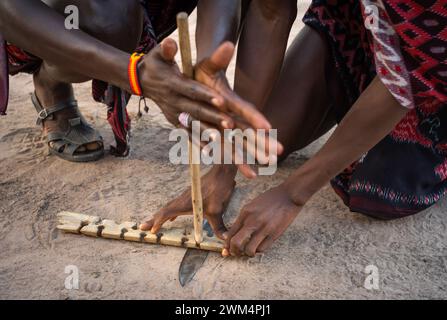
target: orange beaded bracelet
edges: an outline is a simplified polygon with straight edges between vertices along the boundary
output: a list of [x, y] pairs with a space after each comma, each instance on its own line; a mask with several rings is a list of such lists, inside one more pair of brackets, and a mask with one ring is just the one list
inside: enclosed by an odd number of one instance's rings
[[138, 64], [144, 56], [144, 54], [140, 53], [133, 53], [131, 57], [130, 58], [128, 69], [128, 74], [130, 83], [130, 87], [134, 95], [142, 96], [143, 94], [141, 86], [139, 79], [138, 68]]

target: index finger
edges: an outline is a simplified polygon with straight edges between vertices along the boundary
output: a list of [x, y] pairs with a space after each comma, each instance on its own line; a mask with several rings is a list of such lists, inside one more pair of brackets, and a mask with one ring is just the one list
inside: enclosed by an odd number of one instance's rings
[[197, 101], [201, 101], [209, 104], [216, 107], [220, 108], [224, 103], [224, 99], [218, 92], [213, 89], [202, 84], [194, 80], [189, 79], [185, 77], [182, 77], [174, 81], [174, 85], [179, 93], [184, 96], [192, 100]]
[[227, 110], [243, 118], [252, 128], [257, 129], [264, 129], [268, 130], [272, 128], [271, 124], [269, 122], [260, 111], [257, 110], [254, 105], [246, 101], [241, 98], [235, 93], [230, 90], [225, 90], [225, 92], [222, 92], [222, 95], [225, 100], [225, 106]]
[[205, 103], [196, 101], [195, 102], [183, 97], [179, 99], [177, 107], [180, 111], [188, 113], [192, 116], [191, 120], [195, 121], [206, 122], [215, 125], [218, 127], [220, 126], [225, 129], [233, 127], [233, 121], [231, 117], [215, 108]]
[[[265, 130], [264, 134], [257, 129], [255, 141], [253, 145], [253, 141], [244, 141], [244, 146], [250, 154], [256, 158], [261, 164], [268, 164], [266, 163], [276, 164], [278, 155], [283, 154], [284, 148], [280, 142], [275, 138], [271, 136], [270, 130]], [[240, 119], [234, 119], [235, 126], [242, 130], [251, 129], [245, 122]]]
[[230, 244], [231, 240], [236, 233], [241, 229], [243, 224], [242, 219], [241, 220], [240, 215], [233, 224], [230, 229], [225, 236], [225, 239], [224, 248], [228, 250], [230, 249]]

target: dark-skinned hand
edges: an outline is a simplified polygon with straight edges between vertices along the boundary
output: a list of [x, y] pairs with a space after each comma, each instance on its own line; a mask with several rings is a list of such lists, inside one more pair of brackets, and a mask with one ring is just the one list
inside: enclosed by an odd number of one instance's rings
[[[211, 57], [200, 62], [195, 67], [195, 79], [201, 83], [213, 88], [227, 100], [229, 104], [223, 106], [220, 110], [233, 116], [234, 127], [243, 130], [250, 128], [268, 130], [271, 126], [254, 106], [241, 98], [232, 90], [225, 75], [225, 71], [230, 63], [235, 50], [234, 45], [230, 42], [224, 42]], [[283, 146], [277, 141], [268, 136], [263, 136], [260, 141], [256, 136], [256, 144], [252, 145], [245, 143], [243, 153], [249, 153], [261, 164], [272, 164], [277, 162], [277, 156], [283, 152]], [[243, 175], [248, 178], [253, 178], [257, 176], [255, 172], [248, 164], [238, 164], [238, 168]], [[273, 149], [274, 158], [269, 158], [269, 149]], [[233, 150], [233, 159], [238, 158]], [[259, 147], [264, 145], [264, 148]]]
[[[234, 189], [235, 183], [233, 176], [227, 174], [218, 166], [214, 166], [202, 179], [202, 188], [204, 216], [209, 222], [217, 237], [224, 239], [224, 234], [227, 230], [224, 224], [222, 216], [231, 198]], [[178, 216], [185, 215], [192, 215], [192, 210], [191, 191], [190, 188], [159, 211], [152, 217], [147, 219], [140, 227], [143, 230], [156, 234], [165, 222], [175, 220]]]
[[228, 66], [234, 53], [234, 45], [228, 42], [221, 45], [210, 58], [202, 61], [196, 69], [197, 75], [203, 83], [186, 78], [181, 72], [174, 59], [178, 49], [176, 42], [169, 38], [164, 40], [161, 44], [149, 52], [143, 59], [140, 65], [140, 79], [144, 95], [153, 100], [159, 105], [168, 121], [174, 125], [178, 125], [178, 115], [183, 112], [188, 112], [197, 120], [213, 124], [216, 127], [231, 129], [234, 125], [231, 114], [238, 115], [251, 127], [257, 129], [270, 129], [270, 125], [263, 115], [250, 104], [244, 101], [230, 90], [221, 90], [220, 82], [212, 79], [219, 79], [223, 72]]
[[228, 232], [225, 242], [224, 256], [230, 255], [235, 256], [247, 255], [251, 257], [258, 253], [263, 252], [270, 248], [274, 241], [280, 237], [294, 220], [302, 208], [294, 203], [289, 197], [284, 186], [281, 185], [271, 189], [259, 196], [243, 207], [238, 217]]
[[[234, 52], [234, 45], [230, 42], [223, 43], [210, 58], [205, 59], [196, 65], [195, 70], [196, 81], [188, 79], [182, 75], [178, 66], [174, 61], [177, 50], [177, 44], [171, 39], [166, 39], [146, 56], [140, 66], [141, 81], [143, 88], [143, 92], [156, 102], [169, 122], [175, 126], [179, 124], [178, 117], [180, 113], [187, 112], [196, 120], [201, 121], [203, 131], [210, 128], [220, 130], [238, 128], [244, 130], [248, 128], [268, 130], [271, 126], [262, 114], [251, 104], [243, 100], [231, 89], [225, 76], [225, 71], [232, 59]], [[265, 136], [254, 145], [245, 143], [243, 152], [250, 152], [260, 164], [272, 163], [277, 161], [277, 155], [282, 153], [283, 149], [282, 145], [269, 136]], [[239, 168], [242, 174], [248, 178], [254, 178], [256, 173], [248, 164], [238, 164]], [[269, 157], [270, 147], [274, 150], [275, 156]], [[233, 164], [237, 161], [233, 150]]]

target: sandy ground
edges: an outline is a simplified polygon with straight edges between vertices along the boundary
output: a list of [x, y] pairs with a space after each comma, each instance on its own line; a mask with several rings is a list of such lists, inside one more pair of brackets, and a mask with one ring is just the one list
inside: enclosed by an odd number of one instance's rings
[[[12, 78], [11, 101], [9, 115], [0, 119], [0, 298], [63, 299], [161, 299], [165, 298], [220, 299], [258, 298], [262, 299], [315, 298], [405, 299], [410, 298], [447, 298], [447, 204], [446, 200], [417, 216], [391, 222], [376, 221], [348, 211], [329, 186], [320, 191], [308, 204], [286, 233], [266, 255], [252, 259], [222, 259], [218, 254], [211, 254], [192, 282], [183, 289], [178, 282], [178, 269], [185, 249], [113, 241], [64, 234], [56, 230], [56, 214], [64, 209], [119, 220], [139, 221], [154, 212], [188, 185], [188, 167], [171, 165], [168, 160], [168, 136], [170, 127], [154, 105], [149, 114], [133, 124], [133, 154], [127, 159], [118, 159], [109, 155], [99, 162], [90, 164], [73, 164], [49, 156], [39, 128], [34, 125], [35, 113], [28, 96], [33, 89], [31, 76], [21, 75]], [[235, 194], [226, 215], [227, 223], [232, 221], [244, 203], [281, 181], [315, 152], [325, 139], [321, 139], [309, 148], [293, 155], [284, 163], [274, 177], [262, 177], [252, 183], [240, 178]], [[86, 117], [103, 135], [108, 146], [112, 141], [112, 134], [105, 120], [106, 114], [104, 106], [92, 102], [89, 83], [76, 86], [77, 98]], [[67, 290], [64, 285], [66, 265], [76, 265], [80, 273], [80, 290]], [[376, 265], [379, 272], [379, 290], [369, 290], [364, 287], [367, 265]], [[176, 225], [191, 224], [190, 218], [180, 218]], [[303, 26], [298, 19], [292, 37]], [[136, 100], [130, 107], [131, 114], [136, 115]], [[301, 5], [300, 14], [304, 12], [305, 5]]]

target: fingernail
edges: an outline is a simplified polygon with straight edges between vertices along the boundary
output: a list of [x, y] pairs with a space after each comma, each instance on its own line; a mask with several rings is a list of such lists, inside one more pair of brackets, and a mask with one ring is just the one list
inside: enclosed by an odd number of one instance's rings
[[224, 232], [222, 235], [223, 239], [226, 240], [227, 240], [228, 236], [228, 232]]
[[224, 257], [228, 257], [229, 255], [228, 249], [224, 248], [222, 251], [222, 256]]
[[225, 129], [231, 129], [230, 124], [229, 125], [228, 121], [224, 120], [221, 122], [221, 126]]
[[156, 231], [153, 227], [150, 232], [153, 234], [156, 234]]
[[218, 98], [213, 98], [211, 101], [213, 105], [217, 107], [221, 106], [221, 100]]

